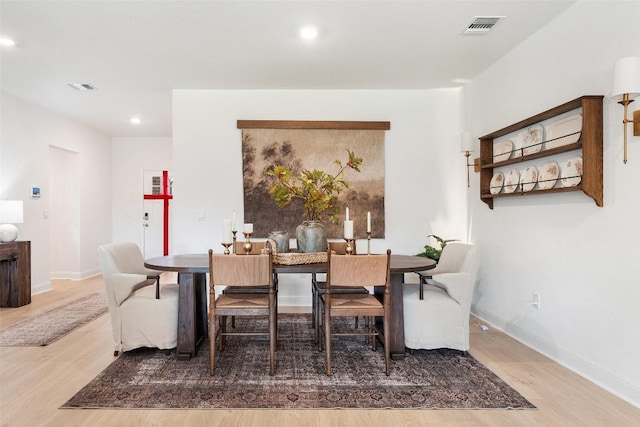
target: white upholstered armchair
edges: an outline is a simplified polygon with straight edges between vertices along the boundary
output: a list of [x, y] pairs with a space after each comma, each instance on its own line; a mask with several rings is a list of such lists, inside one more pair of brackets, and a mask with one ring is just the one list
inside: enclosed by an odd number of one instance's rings
[[[432, 276], [432, 284], [426, 284], [421, 280], [420, 284], [405, 283], [403, 291], [405, 346], [410, 349], [426, 349], [449, 348], [467, 352], [469, 348], [469, 323], [470, 309], [479, 263], [478, 250], [475, 246], [459, 243], [450, 243], [443, 250], [439, 264]], [[420, 300], [421, 286], [424, 298]]]
[[[99, 247], [99, 255], [111, 318], [114, 347], [114, 356], [120, 352], [142, 347], [156, 347], [162, 349], [175, 348], [177, 344], [178, 312], [178, 284], [165, 284], [161, 286], [156, 279], [160, 272], [144, 268], [144, 260], [138, 246], [133, 243], [117, 243]], [[152, 286], [158, 283], [158, 288]]]

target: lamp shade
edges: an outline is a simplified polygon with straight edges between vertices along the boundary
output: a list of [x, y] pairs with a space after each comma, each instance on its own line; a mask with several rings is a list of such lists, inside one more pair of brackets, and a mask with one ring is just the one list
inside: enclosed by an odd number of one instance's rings
[[639, 95], [640, 95], [640, 57], [627, 57], [619, 59], [615, 62], [613, 75], [612, 98], [618, 100], [622, 99], [624, 94], [629, 94], [629, 98], [632, 99]]
[[464, 152], [473, 152], [474, 150], [474, 141], [469, 132], [465, 131], [461, 133], [461, 151]]
[[0, 200], [0, 224], [18, 224], [23, 223], [23, 200]]

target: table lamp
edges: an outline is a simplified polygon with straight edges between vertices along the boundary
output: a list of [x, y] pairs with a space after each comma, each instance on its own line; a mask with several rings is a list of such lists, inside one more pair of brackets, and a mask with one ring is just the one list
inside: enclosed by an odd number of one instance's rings
[[18, 224], [23, 223], [23, 200], [0, 200], [0, 243], [7, 243], [15, 241], [18, 236], [18, 228], [13, 224]]

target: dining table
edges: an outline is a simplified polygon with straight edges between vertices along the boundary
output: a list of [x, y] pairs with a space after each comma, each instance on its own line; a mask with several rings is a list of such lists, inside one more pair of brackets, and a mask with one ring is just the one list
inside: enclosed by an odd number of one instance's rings
[[[177, 356], [178, 360], [188, 360], [195, 356], [198, 348], [208, 336], [206, 275], [209, 270], [208, 254], [186, 254], [182, 255], [170, 255], [146, 259], [145, 267], [161, 271], [170, 271], [178, 273], [179, 294]], [[403, 286], [405, 273], [426, 271], [435, 267], [436, 262], [428, 258], [409, 255], [392, 255], [390, 262], [390, 316], [388, 320], [390, 328], [390, 351], [392, 359], [403, 359], [405, 355], [403, 301]], [[327, 273], [327, 262], [302, 264], [273, 264], [273, 272], [277, 275], [282, 274]], [[374, 294], [381, 300], [384, 287], [374, 287]], [[245, 255], [229, 255], [233, 256], [247, 256]]]

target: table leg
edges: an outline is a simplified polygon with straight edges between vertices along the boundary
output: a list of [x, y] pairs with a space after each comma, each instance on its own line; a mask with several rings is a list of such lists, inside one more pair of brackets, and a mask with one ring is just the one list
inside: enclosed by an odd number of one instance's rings
[[[391, 358], [394, 360], [402, 360], [405, 356], [404, 329], [403, 298], [403, 291], [404, 273], [399, 273], [395, 274], [391, 274], [390, 293], [390, 317], [388, 320], [390, 327], [390, 338], [389, 336]], [[374, 287], [375, 295], [381, 300], [384, 289], [383, 287]], [[381, 317], [376, 320], [376, 325], [379, 331], [383, 331]]]
[[198, 346], [202, 343], [208, 334], [207, 322], [206, 299], [206, 274], [202, 273], [178, 273], [179, 293], [178, 324], [177, 350], [176, 351], [178, 360], [189, 360], [196, 355]]

